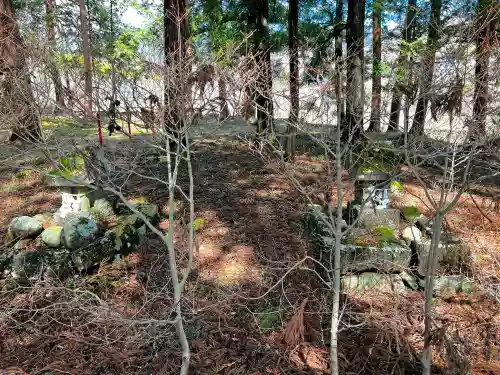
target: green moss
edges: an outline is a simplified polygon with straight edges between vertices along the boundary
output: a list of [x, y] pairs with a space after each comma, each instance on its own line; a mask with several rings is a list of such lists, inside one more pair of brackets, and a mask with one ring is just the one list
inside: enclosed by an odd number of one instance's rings
[[279, 311], [274, 310], [266, 311], [258, 314], [259, 327], [263, 330], [274, 330], [280, 327], [281, 325], [281, 317]]
[[204, 218], [200, 217], [201, 218], [196, 218], [193, 223], [193, 228], [195, 232], [199, 230], [202, 227], [208, 223], [208, 220]]
[[402, 211], [403, 217], [407, 220], [411, 220], [417, 218], [421, 215], [421, 213], [417, 207], [413, 206], [405, 206], [407, 207], [403, 207], [401, 211]]
[[374, 234], [377, 238], [380, 243], [387, 243], [394, 242], [396, 239], [396, 235], [394, 231], [391, 228], [383, 226], [379, 226], [375, 228], [374, 228], [373, 232]]

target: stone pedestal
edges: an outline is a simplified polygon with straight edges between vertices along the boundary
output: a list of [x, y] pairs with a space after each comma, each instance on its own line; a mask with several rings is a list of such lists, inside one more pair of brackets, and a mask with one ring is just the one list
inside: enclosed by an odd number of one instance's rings
[[391, 229], [395, 231], [399, 231], [400, 221], [400, 210], [391, 208], [370, 208], [365, 206], [359, 218], [358, 225], [369, 230], [374, 229], [378, 227], [386, 227]]

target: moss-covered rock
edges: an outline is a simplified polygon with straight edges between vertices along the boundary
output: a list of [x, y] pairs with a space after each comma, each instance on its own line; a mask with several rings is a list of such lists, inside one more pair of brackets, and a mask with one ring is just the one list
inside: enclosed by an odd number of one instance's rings
[[108, 230], [102, 238], [87, 246], [86, 246], [70, 252], [71, 259], [74, 265], [80, 272], [88, 269], [91, 267], [111, 258], [115, 254], [114, 243], [114, 237]]
[[93, 207], [89, 209], [90, 216], [94, 221], [99, 222], [105, 220], [109, 220], [114, 214], [113, 204], [106, 199], [102, 198], [96, 200]]
[[9, 227], [9, 233], [8, 235], [10, 239], [18, 239], [33, 238], [39, 235], [43, 230], [43, 226], [41, 222], [34, 218], [27, 216], [20, 216], [22, 217], [17, 217], [12, 220]]
[[30, 251], [23, 251], [16, 253], [13, 257], [11, 267], [10, 276], [15, 280], [32, 280], [38, 278], [41, 274], [43, 270], [44, 266], [48, 264], [47, 260], [47, 256], [46, 252], [42, 251], [28, 252]]
[[157, 205], [150, 203], [140, 203], [135, 205], [135, 208], [141, 213], [155, 225], [157, 224], [159, 217], [159, 210]]
[[88, 245], [92, 243], [96, 238], [99, 230], [97, 224], [93, 220], [83, 217], [79, 217], [72, 219], [65, 223], [62, 230], [62, 235], [63, 243], [66, 248], [70, 250], [74, 250]]
[[62, 243], [61, 238], [62, 229], [64, 229], [60, 226], [53, 226], [48, 228], [42, 232], [41, 238], [43, 242], [47, 247], [54, 248], [58, 248], [60, 247]]
[[127, 254], [135, 250], [144, 243], [146, 232], [146, 225], [139, 219], [137, 215], [128, 215], [120, 217], [116, 226], [110, 231], [114, 237], [114, 247], [116, 251], [122, 254]]
[[[437, 272], [442, 273], [448, 271], [457, 271], [470, 266], [471, 258], [471, 253], [469, 245], [465, 242], [453, 235], [442, 234], [442, 238], [438, 246], [438, 267]], [[417, 244], [416, 248], [418, 259], [418, 271], [421, 276], [425, 275], [427, 262], [432, 244], [431, 240], [423, 240], [422, 242]]]
[[53, 279], [60, 280], [66, 277], [71, 273], [73, 266], [70, 253], [67, 249], [60, 249], [44, 253], [46, 262], [43, 273], [44, 277]]

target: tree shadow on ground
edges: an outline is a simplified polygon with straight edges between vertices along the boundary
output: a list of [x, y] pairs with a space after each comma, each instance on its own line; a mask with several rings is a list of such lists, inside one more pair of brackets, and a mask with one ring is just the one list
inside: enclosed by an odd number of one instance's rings
[[[328, 371], [329, 328], [331, 293], [311, 271], [299, 268], [283, 277], [305, 255], [314, 256], [314, 250], [305, 231], [304, 218], [307, 199], [298, 192], [276, 166], [267, 164], [242, 143], [204, 142], [195, 149], [194, 158], [196, 164], [194, 193], [196, 215], [208, 220], [199, 233], [195, 267], [189, 281], [194, 289], [191, 308], [201, 312], [187, 325], [193, 343], [193, 367], [196, 373], [209, 374], [211, 369], [226, 364], [231, 364], [217, 373], [223, 374], [264, 372], [267, 367], [281, 373], [322, 373]], [[381, 330], [381, 325], [347, 330], [341, 334], [341, 363], [343, 368], [351, 370], [359, 368], [364, 374], [409, 374], [418, 373], [417, 359], [408, 350], [403, 337], [396, 337], [394, 332]], [[305, 297], [309, 299], [305, 313], [306, 336], [298, 348], [287, 348], [283, 341], [283, 330]], [[313, 169], [296, 176], [312, 195], [320, 193], [324, 182]], [[143, 185], [136, 193], [154, 198], [155, 202], [164, 206], [166, 197], [156, 187]], [[176, 219], [184, 218], [187, 223], [186, 207], [180, 204], [176, 208]], [[180, 185], [186, 189], [188, 176], [181, 174]], [[356, 308], [367, 313], [370, 308], [357, 303]], [[208, 358], [207, 349], [212, 353]], [[367, 354], [370, 349], [374, 355]]]
[[[305, 232], [303, 221], [307, 201], [275, 166], [265, 163], [243, 143], [204, 142], [194, 150], [195, 170], [195, 215], [208, 220], [197, 234], [198, 246], [194, 269], [186, 287], [184, 305], [186, 329], [193, 354], [192, 370], [197, 374], [266, 374], [267, 368], [281, 374], [315, 374], [328, 372], [329, 328], [331, 293], [310, 270], [300, 269], [287, 273], [305, 254], [314, 256], [314, 251]], [[382, 325], [366, 324], [362, 327], [353, 327], [341, 333], [341, 368], [358, 373], [375, 374], [414, 374], [417, 362], [396, 330], [385, 330]], [[158, 239], [151, 239], [134, 257], [139, 258], [137, 269], [132, 272], [138, 281], [133, 291], [130, 280], [105, 296], [116, 299], [109, 303], [124, 305], [134, 319], [147, 312], [157, 319], [167, 319], [171, 311], [171, 292], [166, 252]], [[121, 368], [120, 374], [177, 373], [180, 360], [172, 329], [167, 328], [168, 340], [157, 339], [153, 346], [130, 354], [129, 362], [142, 367]], [[165, 209], [168, 192], [161, 184], [134, 176], [124, 191], [127, 197], [142, 195]], [[283, 331], [305, 297], [309, 300], [304, 313], [305, 337], [297, 348], [287, 347], [283, 341]], [[312, 197], [321, 191], [323, 182], [314, 168], [295, 174]], [[186, 206], [179, 203], [175, 211], [176, 223], [182, 231], [184, 223], [188, 222]], [[359, 316], [370, 311], [371, 306], [346, 301]], [[95, 349], [80, 348], [73, 351], [75, 361], [81, 361]], [[177, 249], [181, 268], [185, 265], [185, 246], [180, 238]], [[145, 290], [149, 290], [139, 310], [129, 307]], [[165, 176], [165, 165], [160, 163], [151, 167], [158, 176]], [[182, 169], [179, 184], [186, 189], [188, 178]], [[48, 354], [44, 361], [49, 364], [56, 360]], [[100, 364], [88, 364], [88, 368], [99, 368]]]

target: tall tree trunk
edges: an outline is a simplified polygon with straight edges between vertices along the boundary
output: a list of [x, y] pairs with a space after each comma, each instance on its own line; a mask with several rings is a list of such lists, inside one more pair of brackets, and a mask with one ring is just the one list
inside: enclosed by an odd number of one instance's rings
[[257, 132], [260, 134], [272, 127], [273, 116], [272, 83], [271, 60], [269, 41], [269, 20], [268, 16], [269, 12], [267, 0], [246, 0], [247, 4], [249, 24], [253, 26], [254, 33], [253, 37], [252, 58], [253, 62], [252, 67], [256, 77], [256, 82], [255, 87], [250, 87], [249, 93], [252, 101], [256, 108]]
[[[342, 78], [343, 80], [343, 48], [342, 31], [339, 31], [335, 38], [335, 83], [336, 97], [338, 117], [337, 121], [340, 126], [345, 120], [345, 103], [343, 99], [342, 91], [343, 85]], [[345, 0], [337, 0], [335, 18], [335, 25], [341, 25], [344, 19], [344, 4]]]
[[364, 55], [364, 32], [365, 10], [365, 0], [348, 0], [347, 31], [347, 35], [346, 39], [347, 45], [347, 61], [346, 102], [346, 123], [343, 129], [343, 141], [347, 142], [351, 138], [358, 139], [363, 129], [364, 97], [364, 71], [363, 67]]
[[185, 104], [191, 100], [186, 95], [185, 90], [187, 83], [190, 67], [187, 60], [188, 47], [187, 42], [188, 31], [186, 5], [185, 0], [164, 0], [164, 45], [165, 63], [167, 70], [164, 80], [165, 84], [164, 97], [165, 101], [164, 122], [167, 133], [177, 139], [184, 128], [184, 121], [183, 116]]
[[220, 76], [218, 80], [218, 87], [220, 102], [220, 120], [225, 120], [229, 117], [229, 113], [227, 99], [227, 89], [225, 77]]
[[83, 48], [84, 70], [85, 92], [85, 114], [90, 117], [92, 114], [92, 94], [93, 89], [92, 84], [92, 73], [91, 64], [92, 66], [90, 45], [89, 26], [88, 15], [86, 7], [85, 0], [79, 0], [80, 16], [80, 22], [82, 42]]
[[380, 132], [381, 95], [381, 91], [382, 87], [381, 82], [381, 57], [382, 51], [381, 30], [382, 0], [373, 0], [372, 18], [373, 20], [373, 46], [372, 44], [373, 52], [372, 75], [372, 94], [371, 113], [369, 130], [372, 131]]
[[442, 5], [442, 0], [431, 0], [431, 13], [428, 32], [428, 39], [426, 49], [422, 58], [422, 69], [420, 79], [420, 92], [413, 124], [413, 125], [409, 132], [414, 135], [423, 135], [424, 131], [425, 121], [429, 99], [432, 94], [431, 89], [433, 78], [436, 52], [437, 50], [441, 26], [441, 22], [440, 18]]
[[55, 18], [56, 16], [54, 8], [55, 4], [54, 0], [45, 0], [46, 16], [46, 20], [47, 36], [49, 44], [51, 49], [49, 59], [49, 69], [52, 81], [53, 81], [55, 94], [56, 98], [57, 112], [64, 108], [65, 108], [63, 89], [60, 72], [55, 59], [55, 54], [57, 50], [56, 40], [55, 33]]
[[402, 42], [396, 68], [396, 79], [393, 91], [393, 95], [391, 103], [389, 126], [389, 130], [394, 131], [398, 129], [400, 116], [402, 93], [398, 86], [407, 84], [408, 80], [407, 78], [408, 70], [408, 61], [406, 49], [406, 45], [414, 41], [415, 37], [415, 26], [416, 4], [416, 0], [408, 0], [404, 28], [402, 34]]
[[289, 122], [287, 128], [286, 148], [285, 149], [287, 158], [293, 160], [295, 156], [295, 135], [297, 130], [299, 118], [299, 68], [298, 45], [298, 31], [299, 9], [299, 0], [289, 0], [288, 29], [289, 48], [290, 92], [290, 109]]
[[475, 83], [473, 113], [473, 121], [469, 130], [469, 138], [474, 139], [486, 136], [486, 123], [488, 100], [489, 61], [490, 59], [490, 46], [495, 30], [494, 0], [478, 0], [477, 11], [475, 24], [476, 36], [476, 46], [475, 57], [476, 61], [475, 74]]
[[12, 0], [0, 0], [0, 114], [5, 116], [4, 124], [0, 125], [7, 125], [11, 130], [10, 142], [19, 139], [26, 141], [37, 142], [41, 140], [41, 127], [39, 113], [35, 103], [30, 83], [28, 69], [26, 64], [25, 47], [15, 16]]

